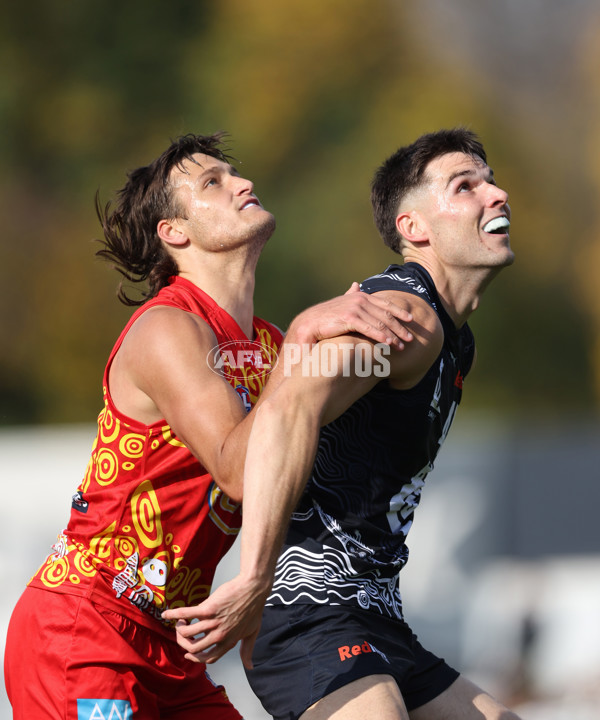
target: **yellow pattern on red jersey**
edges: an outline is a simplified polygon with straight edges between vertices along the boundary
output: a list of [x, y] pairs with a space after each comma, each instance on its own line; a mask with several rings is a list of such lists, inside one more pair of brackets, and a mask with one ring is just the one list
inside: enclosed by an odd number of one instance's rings
[[[73, 499], [70, 521], [46, 561], [31, 580], [32, 585], [54, 591], [82, 595], [153, 627], [165, 608], [197, 604], [209, 594], [217, 563], [232, 544], [241, 526], [241, 508], [225, 495], [165, 421], [146, 426], [122, 415], [113, 404], [107, 382], [110, 365], [127, 331], [142, 312], [155, 305], [168, 305], [192, 312], [207, 320], [219, 342], [237, 348], [261, 343], [270, 359], [276, 356], [283, 338], [277, 328], [254, 317], [255, 340], [250, 343], [232, 318], [190, 282], [177, 277], [152, 300], [134, 313], [111, 353], [104, 376], [104, 407], [98, 418], [98, 431], [84, 477]], [[266, 381], [270, 366], [224, 374], [248, 409], [255, 403]]]

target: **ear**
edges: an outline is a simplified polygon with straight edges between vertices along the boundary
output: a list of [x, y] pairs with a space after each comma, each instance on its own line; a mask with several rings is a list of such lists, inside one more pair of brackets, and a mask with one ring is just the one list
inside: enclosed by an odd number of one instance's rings
[[157, 225], [157, 233], [161, 240], [167, 244], [173, 246], [180, 246], [184, 245], [188, 242], [189, 238], [180, 225], [176, 220], [171, 220], [161, 219]]
[[400, 212], [396, 218], [396, 228], [399, 234], [408, 241], [414, 243], [424, 242], [428, 240], [428, 235], [426, 229], [426, 224], [423, 219], [417, 211], [413, 210], [408, 212]]

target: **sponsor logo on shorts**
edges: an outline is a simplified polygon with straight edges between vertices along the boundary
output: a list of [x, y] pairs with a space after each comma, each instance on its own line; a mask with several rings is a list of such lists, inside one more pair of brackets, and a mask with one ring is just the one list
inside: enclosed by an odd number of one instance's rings
[[338, 651], [341, 662], [366, 653], [370, 653], [374, 652], [381, 656], [386, 662], [390, 662], [384, 653], [379, 650], [374, 646], [366, 641], [361, 644], [353, 645], [352, 646], [348, 645], [338, 647]]
[[77, 699], [77, 705], [78, 713], [77, 720], [131, 720], [133, 716], [132, 713], [131, 705], [127, 700], [107, 699]]

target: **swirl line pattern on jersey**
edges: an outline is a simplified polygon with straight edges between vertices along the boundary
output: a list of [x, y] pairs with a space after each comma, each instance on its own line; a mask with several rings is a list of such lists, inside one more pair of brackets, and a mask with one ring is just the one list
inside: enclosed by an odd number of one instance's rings
[[278, 589], [269, 597], [277, 596], [282, 603], [287, 604], [294, 602], [301, 602], [303, 598], [322, 604], [326, 602], [322, 589], [323, 567], [323, 555], [319, 553], [313, 553], [303, 548], [290, 548], [280, 556], [275, 577], [274, 587]]
[[[363, 609], [375, 610], [392, 618], [401, 616], [402, 610], [398, 592], [398, 576], [379, 578], [374, 571], [358, 578], [354, 573], [350, 559], [343, 551], [331, 547], [327, 548], [324, 554], [310, 552], [298, 547], [292, 547], [281, 555], [273, 590], [267, 601], [268, 606], [279, 603], [287, 605], [308, 602], [320, 604], [345, 604], [354, 599]], [[326, 582], [320, 582], [319, 578], [324, 578]]]
[[290, 546], [283, 551], [278, 561], [272, 593], [267, 601], [267, 605], [312, 602], [319, 604], [345, 604], [352, 600], [364, 609], [371, 609], [393, 617], [401, 617], [402, 609], [398, 589], [399, 571], [406, 561], [406, 552], [400, 553], [393, 562], [381, 562], [374, 557], [375, 551], [360, 540], [359, 533], [353, 536], [343, 531], [337, 521], [315, 504], [314, 512], [294, 515], [295, 522], [318, 521], [320, 526], [327, 531], [328, 543], [321, 546], [321, 551], [315, 552], [299, 546]]

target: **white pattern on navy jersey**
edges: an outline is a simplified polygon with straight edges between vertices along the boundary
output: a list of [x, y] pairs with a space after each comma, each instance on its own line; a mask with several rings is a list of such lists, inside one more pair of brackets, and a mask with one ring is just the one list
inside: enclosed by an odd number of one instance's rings
[[414, 262], [401, 266], [395, 265], [362, 283], [361, 289], [368, 293], [392, 289], [419, 295], [431, 305], [439, 316], [444, 332], [443, 350], [424, 378], [411, 390], [395, 390], [384, 379], [338, 418], [322, 429], [315, 464], [305, 492], [292, 518], [284, 546], [278, 562], [273, 589], [266, 605], [306, 603], [351, 605], [376, 611], [391, 617], [402, 618], [402, 605], [399, 587], [399, 572], [409, 558], [406, 542], [427, 476], [447, 435], [462, 394], [462, 381], [470, 370], [474, 353], [474, 340], [468, 324], [457, 330], [441, 304], [429, 274]]

